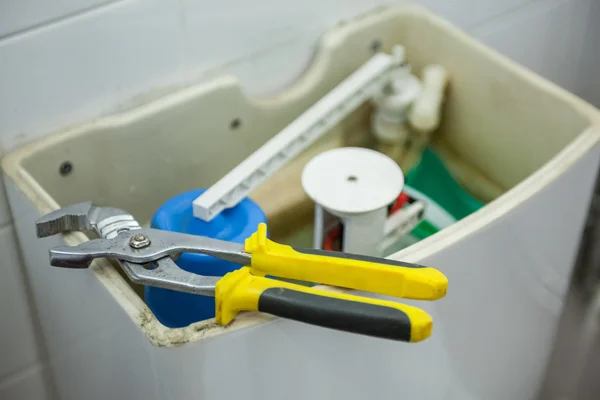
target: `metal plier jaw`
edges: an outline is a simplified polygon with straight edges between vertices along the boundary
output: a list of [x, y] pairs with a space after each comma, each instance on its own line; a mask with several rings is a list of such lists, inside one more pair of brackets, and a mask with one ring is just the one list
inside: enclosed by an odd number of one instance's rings
[[[38, 236], [42, 237], [73, 230], [95, 230], [101, 237], [75, 246], [60, 246], [50, 249], [50, 262], [53, 266], [73, 268], [86, 268], [94, 258], [114, 258], [131, 280], [137, 283], [196, 294], [216, 296], [216, 322], [225, 325], [229, 324], [240, 311], [259, 311], [320, 326], [378, 337], [404, 341], [417, 342], [431, 336], [432, 318], [420, 309], [395, 302], [327, 291], [267, 278], [269, 276], [325, 284], [404, 298], [423, 300], [436, 300], [445, 296], [448, 280], [442, 273], [433, 268], [392, 260], [311, 249], [296, 249], [267, 239], [266, 224], [260, 224], [257, 231], [242, 244], [228, 242], [210, 238], [154, 229], [142, 229], [131, 215], [120, 209], [99, 207], [87, 202], [64, 207], [41, 218], [36, 222]], [[172, 261], [183, 252], [202, 253], [243, 265], [243, 267], [222, 277], [205, 277], [182, 270]]]
[[[103, 239], [96, 239], [91, 241], [116, 239], [120, 234], [133, 237], [142, 228], [132, 215], [121, 209], [109, 207], [99, 207], [90, 202], [84, 202], [63, 207], [40, 218], [36, 221], [37, 234], [40, 238], [71, 231], [94, 231]], [[123, 259], [115, 258], [129, 279], [133, 282], [139, 284], [210, 296], [214, 296], [215, 286], [220, 277], [208, 277], [194, 274], [179, 268], [168, 254], [164, 256], [152, 259], [142, 263]], [[50, 250], [50, 265], [67, 268], [87, 268], [92, 259], [86, 255], [82, 259], [77, 257], [61, 256], [61, 249], [66, 248], [77, 249], [77, 247], [61, 246]], [[149, 269], [145, 264], [152, 260], [155, 268]], [[81, 244], [89, 246], [89, 242]]]
[[70, 231], [96, 231], [101, 237], [109, 239], [115, 237], [121, 232], [130, 230], [141, 229], [139, 224], [132, 215], [118, 208], [96, 206], [91, 202], [84, 202], [67, 206], [52, 212], [40, 218], [36, 221], [37, 235], [39, 237], [51, 236], [60, 233]]

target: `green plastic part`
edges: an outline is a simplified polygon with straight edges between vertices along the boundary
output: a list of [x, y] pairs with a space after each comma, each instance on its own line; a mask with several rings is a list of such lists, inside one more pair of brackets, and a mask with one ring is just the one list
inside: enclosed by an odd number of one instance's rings
[[438, 228], [426, 220], [424, 220], [411, 231], [411, 235], [417, 239], [422, 240], [438, 232]]
[[430, 149], [426, 149], [423, 153], [420, 163], [407, 174], [405, 184], [428, 196], [433, 200], [441, 207], [458, 220], [459, 220], [471, 214], [484, 206], [484, 203], [474, 198], [459, 185], [436, 154]]
[[[436, 154], [430, 149], [426, 149], [419, 164], [406, 175], [405, 184], [417, 190], [427, 196], [457, 220], [459, 220], [471, 214], [484, 206], [484, 203], [474, 198], [459, 185]], [[418, 239], [423, 239], [437, 232], [438, 228], [428, 221], [424, 220], [410, 233]]]

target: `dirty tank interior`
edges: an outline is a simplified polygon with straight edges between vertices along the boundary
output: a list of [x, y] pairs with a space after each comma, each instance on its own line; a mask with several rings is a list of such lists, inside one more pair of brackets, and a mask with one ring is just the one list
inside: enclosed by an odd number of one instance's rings
[[[522, 84], [523, 77], [501, 68], [472, 47], [458, 46], [428, 19], [400, 13], [392, 18], [374, 19], [360, 32], [349, 31], [345, 41], [336, 49], [338, 57], [316, 55], [312, 65], [295, 86], [273, 97], [254, 99], [246, 97], [232, 77], [218, 78], [212, 83], [189, 88], [161, 99], [106, 118], [99, 123], [58, 135], [23, 164], [28, 173], [48, 190], [48, 194], [61, 205], [92, 199], [97, 204], [109, 204], [132, 212], [140, 221], [149, 221], [154, 210], [167, 199], [181, 192], [211, 185], [285, 126], [370, 57], [375, 49], [389, 52], [393, 45], [402, 44], [406, 49], [407, 60], [417, 74], [426, 64], [436, 62], [447, 68], [450, 77], [439, 129], [435, 132], [429, 149], [436, 154], [465, 193], [483, 204], [489, 203], [530, 175], [554, 156], [587, 126], [588, 121], [574, 109], [561, 107], [560, 100], [546, 95], [540, 105], [540, 93], [538, 87]], [[373, 105], [364, 104], [250, 195], [267, 213], [271, 238], [280, 242], [307, 247], [312, 239], [313, 204], [303, 192], [299, 181], [302, 168], [311, 157], [323, 151], [340, 146], [378, 147], [368, 127]], [[405, 175], [417, 166], [420, 160], [417, 156], [403, 167]], [[226, 100], [230, 106], [224, 109], [219, 105]], [[292, 95], [298, 92], [305, 93], [301, 99]], [[327, 64], [328, 72], [322, 72], [323, 64]], [[530, 135], [532, 128], [541, 134]], [[139, 295], [141, 289], [132, 283]]]

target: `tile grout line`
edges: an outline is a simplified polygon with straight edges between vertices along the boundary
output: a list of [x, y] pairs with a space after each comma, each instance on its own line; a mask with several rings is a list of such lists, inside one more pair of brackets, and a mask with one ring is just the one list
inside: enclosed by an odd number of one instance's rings
[[12, 219], [9, 219], [8, 221], [1, 223], [0, 224], [0, 230], [3, 230], [7, 228], [14, 227], [14, 224]]
[[523, 13], [534, 13], [536, 14], [545, 10], [555, 8], [561, 4], [577, 0], [528, 0], [528, 1], [501, 13], [490, 17], [482, 21], [476, 23], [466, 28], [471, 35], [478, 36], [484, 35], [494, 31], [498, 24], [505, 26], [507, 22], [513, 22], [519, 18], [523, 18]]
[[91, 15], [117, 5], [124, 2], [133, 1], [131, 0], [110, 0], [107, 2], [91, 6], [78, 11], [76, 11], [53, 18], [6, 34], [4, 36], [0, 36], [0, 45], [9, 42], [20, 39], [20, 38], [35, 34], [46, 29], [50, 29], [58, 25]]
[[0, 391], [7, 387], [15, 384], [30, 376], [46, 367], [48, 365], [42, 360], [36, 360], [20, 368], [0, 377]]

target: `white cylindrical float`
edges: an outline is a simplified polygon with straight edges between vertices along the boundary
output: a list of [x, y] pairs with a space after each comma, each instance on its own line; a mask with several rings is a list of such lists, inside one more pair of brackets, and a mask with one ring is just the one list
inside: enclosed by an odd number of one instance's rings
[[344, 147], [321, 153], [310, 161], [303, 170], [302, 183], [305, 192], [315, 203], [315, 229], [314, 246], [322, 249], [326, 234], [337, 224], [341, 225], [341, 243], [340, 250], [350, 253], [381, 256], [381, 243], [385, 235], [384, 227], [388, 216], [388, 206], [398, 198], [404, 185], [404, 176], [398, 164], [386, 155], [370, 149], [354, 147]]

